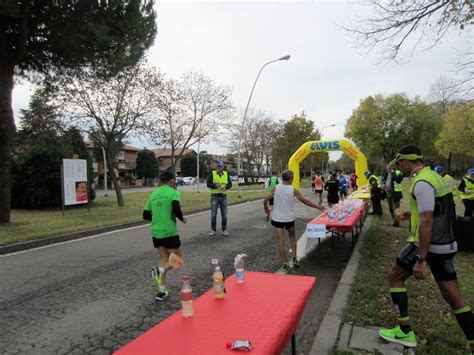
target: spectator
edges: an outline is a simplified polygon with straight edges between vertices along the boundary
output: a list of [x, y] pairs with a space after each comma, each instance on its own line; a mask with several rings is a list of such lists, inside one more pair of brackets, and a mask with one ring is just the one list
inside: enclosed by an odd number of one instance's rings
[[458, 193], [455, 184], [454, 178], [447, 174], [446, 171], [445, 167], [441, 165], [439, 165], [434, 168], [435, 171], [447, 181], [449, 186], [451, 187], [454, 201], [455, 202], [457, 198]]
[[392, 222], [391, 226], [395, 227], [399, 227], [399, 221], [395, 217], [394, 211], [400, 207], [400, 200], [403, 199], [401, 182], [403, 181], [403, 174], [400, 170], [394, 169], [392, 165], [388, 164], [382, 178], [383, 187], [385, 191], [390, 213], [392, 218]]
[[461, 193], [461, 198], [465, 208], [464, 217], [472, 217], [474, 209], [474, 168], [470, 168], [467, 172], [466, 176], [462, 179], [458, 188]]
[[371, 173], [372, 172], [366, 170], [365, 175], [368, 181], [370, 188], [371, 201], [372, 207], [372, 212], [368, 214], [383, 215], [383, 212], [381, 204], [382, 195], [381, 182], [379, 178]]
[[230, 175], [224, 169], [224, 162], [221, 160], [217, 162], [217, 169], [212, 171], [207, 180], [207, 187], [211, 189], [211, 229], [209, 236], [216, 236], [217, 220], [217, 210], [220, 206], [222, 222], [222, 236], [225, 237], [229, 236], [227, 229], [227, 195], [226, 191], [232, 187], [232, 183]]

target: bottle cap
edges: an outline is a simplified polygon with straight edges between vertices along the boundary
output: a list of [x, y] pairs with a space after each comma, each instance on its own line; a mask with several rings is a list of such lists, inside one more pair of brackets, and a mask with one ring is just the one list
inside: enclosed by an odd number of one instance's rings
[[183, 275], [182, 278], [183, 281], [189, 281], [189, 276], [185, 275]]

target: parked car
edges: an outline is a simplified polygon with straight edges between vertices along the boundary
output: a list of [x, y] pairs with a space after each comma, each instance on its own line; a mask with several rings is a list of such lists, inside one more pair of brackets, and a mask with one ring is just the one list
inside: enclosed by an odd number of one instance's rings
[[196, 183], [196, 178], [194, 177], [184, 177], [183, 179], [184, 185], [191, 185]]
[[183, 178], [178, 176], [176, 178], [176, 184], [179, 186], [181, 186], [185, 184]]

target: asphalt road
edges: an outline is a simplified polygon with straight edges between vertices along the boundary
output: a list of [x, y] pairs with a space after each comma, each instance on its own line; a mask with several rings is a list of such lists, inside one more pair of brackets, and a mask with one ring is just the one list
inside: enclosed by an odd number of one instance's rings
[[[152, 244], [148, 226], [142, 226], [0, 257], [0, 335], [0, 353], [7, 354], [25, 353], [30, 354], [82, 354], [87, 353], [108, 354], [119, 348], [164, 319], [180, 308], [179, 296], [180, 276], [178, 271], [170, 271], [167, 284], [171, 292], [168, 301], [161, 303], [155, 302], [148, 270], [157, 260]], [[195, 298], [212, 288], [212, 275], [211, 258], [218, 258], [225, 274], [233, 273], [233, 259], [237, 253], [248, 253], [246, 269], [259, 271], [274, 272], [280, 267], [273, 227], [264, 218], [262, 204], [258, 201], [235, 206], [229, 208], [229, 238], [209, 237], [209, 212], [189, 216], [187, 225], [179, 224], [183, 251]], [[302, 354], [308, 353], [320, 323], [328, 307], [344, 267], [352, 250], [350, 240], [336, 242], [333, 250], [328, 239], [320, 250], [314, 249], [302, 261], [300, 269], [292, 269], [292, 274], [315, 275], [319, 280], [314, 288], [297, 332], [297, 351]], [[307, 222], [320, 212], [298, 203], [297, 235], [303, 234]]]

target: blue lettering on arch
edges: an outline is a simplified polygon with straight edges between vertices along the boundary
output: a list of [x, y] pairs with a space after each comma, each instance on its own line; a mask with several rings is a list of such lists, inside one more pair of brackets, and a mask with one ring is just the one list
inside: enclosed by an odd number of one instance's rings
[[311, 144], [310, 149], [312, 150], [316, 150], [335, 149], [340, 149], [340, 145], [339, 141], [332, 141], [328, 142], [316, 142]]

